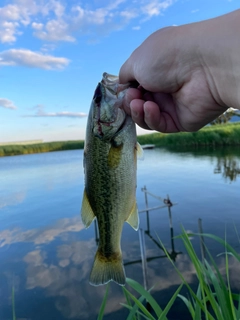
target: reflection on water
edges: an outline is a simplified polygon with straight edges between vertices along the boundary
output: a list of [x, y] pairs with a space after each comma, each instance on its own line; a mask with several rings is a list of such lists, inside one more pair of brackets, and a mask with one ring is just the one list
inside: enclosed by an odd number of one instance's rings
[[240, 159], [237, 158], [232, 156], [226, 156], [223, 158], [218, 158], [217, 161], [216, 168], [215, 166], [214, 173], [217, 174], [222, 174], [222, 175], [226, 180], [235, 181], [240, 174]]
[[[215, 162], [214, 173], [217, 174], [222, 174], [223, 178], [230, 181], [235, 181], [240, 174], [240, 146], [228, 147], [220, 148], [216, 149], [212, 147], [200, 148], [193, 149], [185, 148], [174, 148], [174, 152], [189, 154], [196, 157], [208, 156], [211, 160]], [[168, 149], [171, 150], [171, 148]]]
[[[0, 158], [0, 320], [12, 319], [12, 287], [15, 291], [15, 310], [18, 319], [58, 319], [96, 319], [106, 287], [91, 287], [88, 282], [89, 275], [97, 245], [94, 224], [88, 229], [84, 229], [79, 214], [83, 189], [83, 181], [82, 150]], [[159, 237], [186, 280], [194, 286], [196, 281], [193, 265], [189, 261], [181, 241], [173, 236], [181, 233], [180, 224], [192, 232], [198, 232], [197, 221], [202, 218], [204, 232], [224, 237], [226, 229], [228, 242], [238, 251], [237, 237], [233, 232], [233, 220], [236, 229], [240, 228], [240, 217], [238, 213], [240, 180], [238, 179], [239, 169], [240, 149], [224, 149], [215, 150], [179, 150], [175, 153], [164, 149], [145, 150], [145, 160], [138, 163], [138, 179], [137, 200], [140, 211], [145, 208], [145, 199], [141, 187], [147, 185], [149, 191], [165, 199], [168, 193], [172, 202], [178, 205], [171, 207], [171, 219], [167, 208], [150, 211], [148, 215], [140, 213], [140, 226], [144, 233], [143, 242], [145, 249], [146, 266], [147, 272], [143, 274], [139, 235], [126, 224], [123, 231], [122, 243], [123, 257], [127, 276], [143, 283], [147, 274], [147, 287], [154, 287], [153, 294], [163, 308], [181, 281], [168, 260], [158, 240]], [[125, 319], [127, 312], [120, 304], [124, 299], [121, 288], [111, 282], [109, 296], [106, 308], [106, 319]], [[216, 256], [224, 249], [207, 238], [205, 242], [223, 272], [225, 267], [224, 256]], [[234, 288], [239, 288], [239, 275], [237, 262], [230, 259], [231, 265], [230, 271]], [[175, 309], [170, 312], [169, 319], [177, 319], [180, 309], [185, 319], [190, 319], [181, 303], [177, 302]], [[161, 205], [158, 199], [149, 196], [149, 208]], [[192, 242], [200, 257], [199, 238], [193, 238]]]

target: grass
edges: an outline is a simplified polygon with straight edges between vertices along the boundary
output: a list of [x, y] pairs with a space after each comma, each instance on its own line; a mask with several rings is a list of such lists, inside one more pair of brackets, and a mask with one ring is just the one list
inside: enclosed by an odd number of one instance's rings
[[[157, 147], [172, 147], [187, 146], [191, 147], [204, 146], [223, 146], [240, 145], [240, 122], [234, 122], [236, 123], [231, 123], [209, 126], [205, 127], [197, 132], [183, 132], [172, 134], [155, 133], [138, 136], [138, 142], [143, 145], [146, 144], [153, 144]], [[38, 153], [56, 151], [79, 149], [83, 149], [84, 145], [84, 140], [77, 140], [75, 141], [64, 141], [43, 143], [24, 145], [0, 145], [0, 156], [8, 156], [26, 154]]]
[[28, 154], [39, 153], [57, 151], [67, 150], [82, 149], [84, 145], [84, 141], [78, 140], [74, 141], [67, 141], [49, 142], [36, 144], [22, 145], [4, 145], [0, 146], [0, 157], [3, 156], [8, 156], [17, 155]]
[[13, 320], [17, 320], [15, 310], [15, 294], [14, 285], [12, 288], [12, 318]]
[[208, 126], [196, 132], [183, 132], [172, 134], [155, 133], [146, 135], [138, 136], [138, 142], [143, 145], [144, 144], [153, 144], [158, 147], [167, 146], [169, 147], [174, 146], [189, 146], [193, 147], [200, 146], [219, 146], [240, 145], [240, 121], [235, 123], [231, 123], [218, 125]]
[[[181, 299], [185, 304], [192, 319], [197, 320], [205, 319], [208, 320], [240, 320], [240, 294], [232, 292], [230, 284], [229, 269], [229, 256], [233, 256], [240, 263], [240, 255], [224, 240], [211, 234], [202, 234], [201, 236], [211, 238], [223, 245], [224, 249], [225, 263], [225, 276], [221, 274], [212, 256], [206, 246], [205, 247], [208, 259], [201, 261], [198, 257], [189, 238], [197, 234], [188, 234], [183, 228], [182, 233], [179, 237], [183, 242], [189, 257], [195, 269], [196, 275], [198, 279], [198, 287], [195, 293], [171, 259], [166, 249], [165, 253], [168, 257], [170, 262], [172, 263], [182, 282], [163, 310], [151, 294], [151, 290], [147, 291], [138, 283], [131, 279], [127, 279], [127, 283], [131, 290], [134, 290], [134, 294], [129, 291], [129, 289], [123, 287], [123, 291], [126, 301], [123, 305], [130, 311], [127, 320], [135, 319], [168, 320], [167, 315], [170, 309], [174, 307], [174, 303], [176, 299]], [[188, 296], [183, 296], [180, 292], [183, 287], [187, 288], [188, 292]], [[101, 317], [98, 317], [98, 320], [103, 319], [104, 311], [101, 307]], [[107, 297], [105, 294], [104, 301], [104, 308], [106, 304]], [[147, 303], [150, 307], [150, 309], [146, 307]], [[140, 295], [140, 297], [135, 297]]]

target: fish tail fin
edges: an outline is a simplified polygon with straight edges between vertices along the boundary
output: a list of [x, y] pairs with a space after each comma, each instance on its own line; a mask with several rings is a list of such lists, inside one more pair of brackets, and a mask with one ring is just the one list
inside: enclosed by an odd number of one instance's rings
[[94, 262], [90, 276], [90, 284], [96, 286], [102, 285], [107, 283], [112, 280], [113, 281], [122, 286], [126, 285], [125, 284], [125, 280], [126, 280], [124, 268], [122, 262], [122, 257], [121, 253], [114, 253], [108, 257], [105, 256], [98, 250], [96, 254]]

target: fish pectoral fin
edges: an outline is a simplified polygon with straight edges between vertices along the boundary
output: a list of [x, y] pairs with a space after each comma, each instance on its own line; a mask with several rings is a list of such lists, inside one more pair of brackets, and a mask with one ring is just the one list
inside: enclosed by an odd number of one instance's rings
[[88, 195], [87, 197], [86, 190], [84, 190], [83, 198], [82, 202], [81, 215], [82, 221], [85, 227], [88, 228], [92, 222], [96, 217], [93, 211], [89, 202]]
[[128, 223], [132, 226], [133, 229], [137, 231], [139, 226], [139, 218], [137, 205], [136, 202], [132, 209], [130, 214], [126, 221]]
[[116, 168], [118, 167], [121, 160], [122, 154], [123, 144], [118, 144], [120, 145], [114, 144], [112, 143], [111, 147], [108, 154], [108, 164], [109, 168]]
[[140, 144], [137, 142], [135, 147], [137, 151], [137, 158], [143, 160], [144, 158], [144, 152]]

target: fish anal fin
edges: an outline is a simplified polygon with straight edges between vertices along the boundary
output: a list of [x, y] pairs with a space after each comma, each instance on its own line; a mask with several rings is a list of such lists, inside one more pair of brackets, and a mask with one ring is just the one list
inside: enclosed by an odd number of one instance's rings
[[122, 154], [123, 144], [118, 145], [114, 144], [112, 144], [108, 154], [108, 166], [111, 168], [116, 168], [118, 167], [121, 160]]
[[84, 190], [83, 198], [82, 202], [81, 215], [82, 221], [85, 227], [88, 228], [92, 222], [96, 217], [93, 211], [92, 210], [91, 205], [90, 205], [88, 197], [86, 193], [86, 190]]
[[130, 224], [134, 230], [138, 230], [139, 224], [139, 219], [138, 210], [136, 202], [135, 203], [131, 211], [129, 216], [126, 221], [126, 222]]
[[122, 262], [122, 257], [121, 253], [114, 253], [108, 257], [106, 257], [98, 250], [95, 256], [95, 258], [94, 262], [90, 276], [90, 284], [96, 286], [107, 284], [109, 281], [113, 281], [117, 283], [119, 285], [124, 286], [126, 281], [126, 278], [124, 268]]

